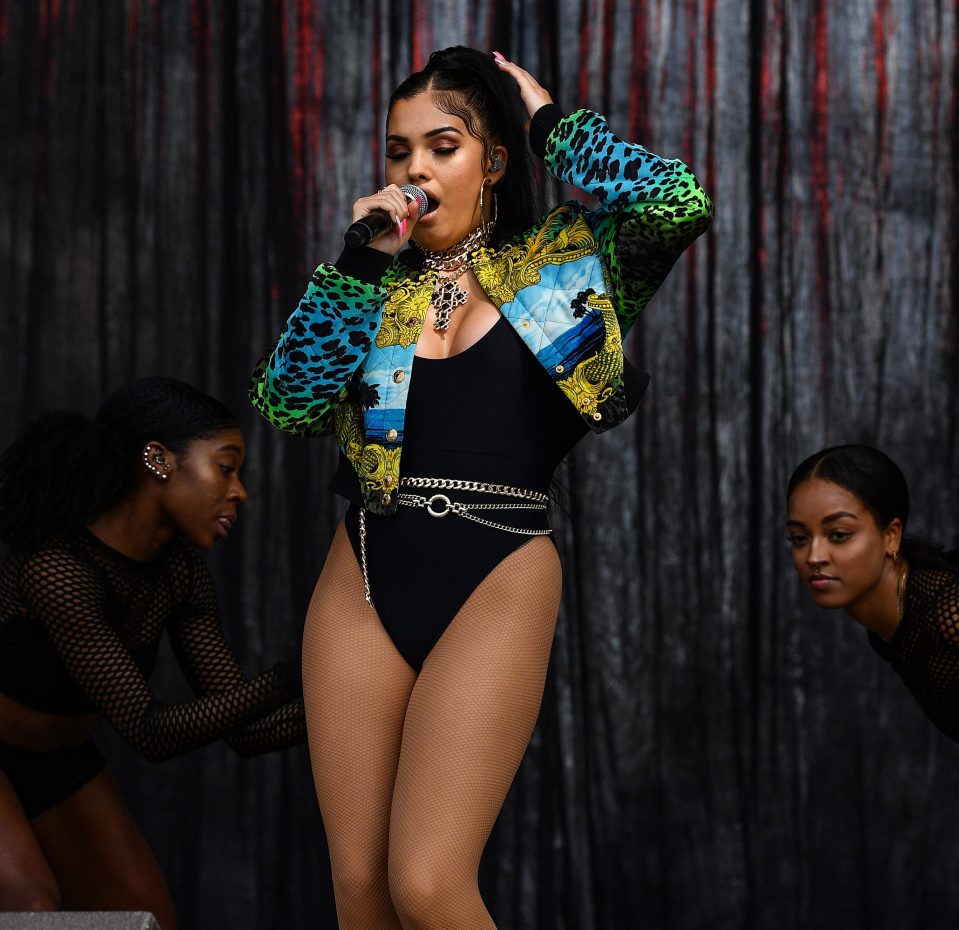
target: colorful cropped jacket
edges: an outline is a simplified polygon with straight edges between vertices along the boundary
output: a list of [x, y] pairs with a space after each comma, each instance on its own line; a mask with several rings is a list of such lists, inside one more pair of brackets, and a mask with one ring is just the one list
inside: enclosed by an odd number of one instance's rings
[[[601, 432], [622, 422], [628, 414], [623, 386], [623, 338], [684, 249], [709, 226], [712, 203], [687, 166], [616, 138], [601, 115], [584, 109], [565, 116], [552, 104], [536, 112], [530, 127], [530, 144], [554, 176], [597, 197], [600, 208], [591, 211], [575, 200], [558, 206], [525, 232], [474, 253], [473, 271], [481, 286], [593, 431]], [[275, 347], [255, 368], [250, 391], [254, 406], [275, 425], [288, 432], [307, 435], [335, 434], [341, 449], [357, 471], [366, 508], [385, 515], [396, 509], [404, 434], [404, 416], [416, 346], [434, 290], [435, 272], [412, 269], [405, 260], [376, 252], [386, 266], [371, 274], [369, 264], [346, 252], [335, 264], [321, 264]]]

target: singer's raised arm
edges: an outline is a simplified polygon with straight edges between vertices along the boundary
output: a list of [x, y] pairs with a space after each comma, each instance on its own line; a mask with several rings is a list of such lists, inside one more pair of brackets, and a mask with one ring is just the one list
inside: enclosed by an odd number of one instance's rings
[[346, 392], [351, 379], [368, 353], [377, 330], [385, 292], [380, 281], [391, 261], [391, 256], [367, 247], [345, 250], [334, 264], [324, 263], [318, 266], [304, 295], [275, 346], [255, 367], [250, 386], [251, 401], [258, 411], [281, 430], [302, 435], [324, 435], [332, 431], [331, 411]]

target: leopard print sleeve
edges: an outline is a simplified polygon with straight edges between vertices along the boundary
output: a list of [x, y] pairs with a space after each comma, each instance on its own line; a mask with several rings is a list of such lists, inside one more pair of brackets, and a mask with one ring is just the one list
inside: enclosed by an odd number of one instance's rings
[[545, 165], [556, 177], [597, 197], [601, 208], [586, 215], [597, 239], [611, 286], [611, 295], [624, 336], [664, 279], [687, 245], [706, 230], [712, 218], [712, 202], [691, 171], [681, 160], [661, 158], [640, 145], [621, 141], [609, 130], [605, 118], [589, 110], [579, 110], [558, 121], [546, 140]]
[[251, 376], [250, 395], [254, 407], [277, 427], [292, 434], [323, 435], [332, 430], [332, 410], [343, 395], [350, 379], [368, 353], [379, 324], [379, 317], [385, 292], [380, 285], [363, 281], [346, 274], [332, 264], [321, 264], [315, 271], [305, 294], [272, 351], [260, 360]]

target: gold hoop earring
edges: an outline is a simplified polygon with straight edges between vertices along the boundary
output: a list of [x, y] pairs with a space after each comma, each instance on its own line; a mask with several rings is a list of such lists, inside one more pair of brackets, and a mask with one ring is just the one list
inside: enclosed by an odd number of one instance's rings
[[484, 238], [488, 238], [496, 224], [498, 217], [498, 198], [494, 187], [492, 191], [492, 216], [489, 221], [485, 220], [483, 215], [484, 209], [484, 191], [487, 183], [491, 183], [491, 179], [484, 176], [480, 191], [479, 206], [481, 225], [483, 230]]

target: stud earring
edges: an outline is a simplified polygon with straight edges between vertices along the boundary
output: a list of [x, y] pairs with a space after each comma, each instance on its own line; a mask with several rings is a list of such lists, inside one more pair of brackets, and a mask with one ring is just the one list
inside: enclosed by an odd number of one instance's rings
[[495, 172], [500, 171], [504, 167], [504, 163], [502, 157], [496, 154], [491, 160], [489, 168], [490, 172]]

